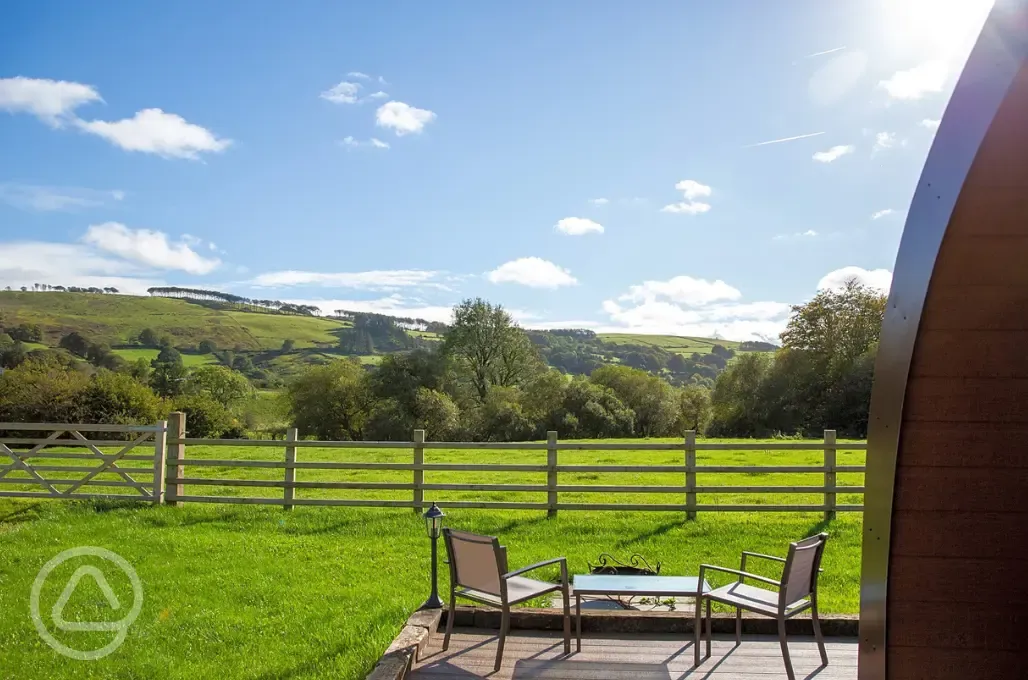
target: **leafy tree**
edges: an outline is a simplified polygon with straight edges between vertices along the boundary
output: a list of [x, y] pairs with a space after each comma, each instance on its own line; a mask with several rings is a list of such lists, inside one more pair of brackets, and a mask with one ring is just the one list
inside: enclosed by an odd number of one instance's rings
[[14, 369], [4, 371], [0, 378], [0, 421], [15, 422], [45, 422], [68, 423], [79, 422], [81, 418], [81, 404], [79, 397], [89, 380], [86, 374], [73, 370], [53, 356], [38, 360], [27, 360]]
[[152, 328], [145, 328], [138, 334], [138, 342], [145, 347], [158, 347], [159, 343], [159, 339], [157, 334]]
[[17, 367], [25, 361], [28, 355], [22, 343], [14, 340], [7, 333], [0, 333], [0, 368], [7, 369], [11, 369]]
[[13, 340], [28, 343], [38, 343], [42, 342], [43, 336], [41, 327], [37, 324], [23, 323], [12, 328], [8, 329], [8, 333]]
[[183, 383], [187, 373], [182, 360], [181, 354], [174, 348], [165, 345], [160, 351], [157, 357], [151, 362], [152, 372], [150, 379], [150, 385], [158, 395], [165, 397], [173, 397], [182, 393]]
[[677, 431], [682, 432], [689, 430], [704, 432], [711, 416], [711, 399], [709, 389], [696, 385], [688, 385], [678, 391], [679, 417]]
[[59, 346], [80, 357], [86, 357], [91, 344], [89, 341], [76, 331], [72, 331], [61, 338], [59, 342]]
[[373, 441], [396, 441], [409, 440], [411, 434], [415, 427], [411, 409], [404, 405], [397, 398], [386, 398], [373, 401], [364, 432], [367, 438]]
[[238, 425], [233, 419], [229, 411], [220, 403], [206, 394], [191, 394], [176, 397], [173, 403], [174, 410], [184, 412], [186, 416], [186, 425], [188, 436], [203, 438], [216, 438], [224, 436], [228, 431], [238, 429]]
[[128, 374], [138, 381], [148, 385], [152, 371], [151, 362], [143, 358], [139, 358], [127, 368]]
[[478, 297], [473, 300], [466, 300], [453, 309], [454, 321], [444, 339], [443, 353], [465, 371], [480, 400], [484, 402], [491, 386], [509, 387], [519, 385], [540, 369], [538, 354], [523, 330], [516, 325], [510, 315], [500, 305], [494, 306]]
[[634, 410], [636, 431], [643, 436], [665, 436], [673, 431], [675, 423], [678, 418], [679, 407], [672, 389], [670, 385], [656, 376], [641, 370], [628, 367], [611, 365], [595, 370], [591, 377], [593, 382], [610, 388], [626, 406]]
[[385, 355], [370, 379], [370, 387], [377, 399], [395, 398], [406, 408], [412, 411], [417, 393], [420, 388], [439, 389], [444, 379], [445, 367], [441, 355], [428, 350], [418, 349], [410, 352]]
[[783, 347], [791, 349], [809, 351], [823, 363], [848, 363], [865, 353], [878, 343], [887, 299], [885, 295], [860, 283], [854, 279], [847, 282], [841, 290], [822, 290], [807, 304], [792, 306], [792, 313], [786, 329], [782, 334]]
[[457, 433], [460, 422], [460, 410], [450, 397], [443, 392], [423, 387], [419, 387], [415, 396], [414, 413], [414, 427], [418, 429], [425, 429], [427, 437], [439, 441], [447, 441]]
[[309, 367], [289, 384], [286, 389], [290, 415], [295, 426], [304, 434], [313, 434], [321, 439], [334, 440], [361, 440], [373, 402], [367, 373], [356, 360], [339, 360], [325, 365]]
[[212, 340], [208, 339], [204, 339], [199, 342], [197, 348], [199, 353], [205, 355], [214, 353], [217, 349], [216, 343]]
[[575, 377], [568, 385], [565, 395], [563, 425], [555, 429], [572, 437], [624, 437], [633, 435], [635, 417], [635, 413], [620, 400], [614, 390], [581, 377]]
[[531, 419], [525, 415], [520, 400], [520, 390], [515, 387], [494, 386], [489, 390], [481, 407], [478, 431], [482, 438], [488, 441], [523, 441], [531, 438], [535, 428]]
[[94, 343], [89, 345], [86, 351], [86, 357], [89, 362], [97, 366], [101, 365], [106, 357], [110, 354], [111, 350], [110, 346], [104, 343]]
[[222, 366], [214, 365], [208, 365], [195, 369], [189, 375], [186, 381], [185, 392], [192, 394], [206, 394], [226, 407], [230, 407], [241, 401], [252, 393], [252, 388], [248, 380], [240, 373]]
[[254, 367], [252, 361], [249, 356], [242, 354], [237, 354], [232, 362], [232, 368], [242, 373], [249, 373], [253, 371]]
[[294, 350], [295, 344], [294, 340], [290, 338], [283, 340], [281, 348], [282, 352], [290, 352]]
[[133, 379], [130, 375], [101, 370], [89, 382], [79, 395], [78, 400], [84, 420], [91, 423], [137, 424], [150, 424], [159, 420], [163, 406], [162, 401], [150, 389]]

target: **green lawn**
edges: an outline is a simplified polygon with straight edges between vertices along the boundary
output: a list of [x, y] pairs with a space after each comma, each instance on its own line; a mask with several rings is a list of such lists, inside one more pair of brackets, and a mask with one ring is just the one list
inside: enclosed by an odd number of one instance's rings
[[[141, 348], [125, 348], [112, 350], [113, 354], [120, 356], [128, 362], [134, 362], [141, 358], [146, 360], [151, 361], [157, 357], [159, 353], [159, 349]], [[182, 356], [183, 364], [188, 368], [217, 363], [217, 359], [212, 355], [187, 354], [183, 353]]]
[[[427, 592], [427, 543], [420, 520], [407, 509], [300, 507], [290, 513], [274, 507], [186, 504], [176, 508], [66, 502], [0, 501], [0, 612], [0, 668], [33, 668], [37, 677], [57, 678], [361, 678]], [[712, 509], [687, 522], [679, 512], [563, 512], [549, 520], [543, 511], [450, 509], [447, 525], [501, 536], [509, 549], [512, 568], [557, 555], [567, 555], [572, 572], [585, 572], [588, 561], [606, 550], [622, 557], [636, 552], [663, 563], [664, 574], [694, 574], [702, 561], [736, 566], [742, 549], [781, 554], [787, 542], [824, 529], [831, 533], [822, 580], [822, 608], [826, 613], [858, 611], [861, 515], [848, 512], [826, 525], [816, 513], [718, 513]], [[60, 658], [41, 642], [26, 614], [28, 593], [38, 568], [59, 552], [82, 544], [114, 549], [136, 567], [146, 592], [142, 613], [120, 651], [91, 664]], [[700, 452], [700, 464], [813, 464], [821, 461], [818, 452]], [[427, 462], [541, 462], [545, 451], [427, 450]], [[680, 462], [679, 452], [561, 452], [561, 463]], [[679, 474], [560, 474], [560, 484], [680, 484]], [[541, 483], [544, 473], [427, 472], [426, 482]], [[303, 449], [298, 460], [410, 461], [410, 451]], [[819, 484], [821, 475], [699, 475], [699, 484]], [[186, 458], [281, 460], [278, 448], [188, 447]], [[297, 481], [323, 479], [409, 482], [412, 472], [300, 470]], [[199, 467], [186, 468], [189, 477], [281, 479], [282, 470]], [[486, 499], [541, 500], [541, 493], [426, 492], [426, 500]], [[682, 502], [659, 493], [610, 497], [595, 494], [562, 494], [561, 501]], [[185, 490], [190, 494], [278, 496], [280, 489], [193, 485]], [[409, 491], [299, 491], [297, 497], [408, 498]], [[775, 495], [747, 496], [726, 493], [701, 495], [701, 503], [786, 502]], [[69, 604], [79, 620], [100, 618], [96, 593]], [[110, 634], [71, 632], [61, 640], [110, 640]], [[48, 611], [64, 584], [43, 590], [43, 611]], [[839, 464], [861, 464], [863, 453], [839, 451]], [[841, 475], [840, 483], [859, 484], [861, 475]], [[799, 496], [787, 502], [816, 502], [820, 498]], [[840, 504], [859, 497], [840, 493]]]

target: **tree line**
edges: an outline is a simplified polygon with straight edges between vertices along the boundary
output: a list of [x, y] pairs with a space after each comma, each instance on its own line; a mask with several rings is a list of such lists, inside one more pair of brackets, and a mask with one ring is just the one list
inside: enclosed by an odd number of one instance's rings
[[[621, 362], [595, 366], [587, 375], [570, 375], [546, 365], [539, 345], [500, 307], [477, 298], [457, 305], [442, 342], [384, 356], [378, 368], [369, 368], [350, 358], [308, 367], [286, 384], [281, 401], [285, 419], [309, 437], [350, 440], [409, 440], [414, 429], [423, 429], [434, 440], [513, 441], [542, 438], [551, 429], [566, 438], [649, 437], [681, 436], [687, 429], [718, 436], [814, 435], [829, 427], [846, 436], [865, 437], [873, 368], [885, 297], [854, 282], [839, 291], [823, 291], [807, 304], [794, 307], [779, 350], [729, 355], [730, 350], [710, 352], [726, 365], [709, 386], [695, 382], [675, 385], [663, 376]], [[155, 359], [107, 364], [105, 348], [74, 332], [62, 338], [62, 348], [92, 363], [77, 362], [52, 350], [30, 351], [21, 363], [0, 375], [0, 420], [55, 422], [152, 422], [165, 409], [183, 409], [190, 414], [190, 431], [198, 436], [242, 436], [248, 429], [229, 408], [239, 394], [253, 392], [241, 365], [186, 368], [177, 349], [164, 344]], [[36, 337], [36, 328], [18, 326], [0, 334], [0, 352], [16, 343], [9, 331], [24, 337]], [[555, 337], [590, 337], [584, 332], [557, 333]], [[364, 328], [379, 327], [372, 318]]]
[[147, 293], [152, 296], [191, 300], [201, 302], [220, 302], [234, 307], [243, 311], [256, 312], [269, 312], [293, 315], [316, 316], [321, 314], [320, 308], [316, 306], [289, 303], [270, 299], [254, 299], [214, 290], [169, 286], [147, 288]]

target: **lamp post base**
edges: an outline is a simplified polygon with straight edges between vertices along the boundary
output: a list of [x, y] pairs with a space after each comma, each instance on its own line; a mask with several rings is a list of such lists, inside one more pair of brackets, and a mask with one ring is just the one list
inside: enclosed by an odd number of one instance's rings
[[441, 609], [444, 605], [441, 599], [434, 594], [420, 606], [419, 609]]

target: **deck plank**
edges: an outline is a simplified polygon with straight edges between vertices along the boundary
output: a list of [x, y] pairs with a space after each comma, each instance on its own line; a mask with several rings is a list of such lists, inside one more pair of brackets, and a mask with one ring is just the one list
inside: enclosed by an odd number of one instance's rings
[[[429, 647], [416, 665], [411, 676], [412, 680], [470, 680], [477, 677], [495, 680], [682, 680], [695, 678], [757, 680], [777, 680], [786, 676], [778, 639], [772, 636], [746, 636], [737, 648], [731, 636], [714, 636], [711, 657], [694, 670], [692, 640], [679, 635], [583, 635], [582, 652], [576, 652], [572, 637], [572, 655], [564, 656], [562, 634], [549, 631], [514, 631], [507, 639], [500, 672], [493, 672], [497, 632], [477, 629], [456, 629], [447, 652], [441, 650], [442, 634], [435, 635]], [[855, 638], [831, 638], [826, 645], [830, 662], [828, 667], [820, 669], [820, 658], [813, 638], [797, 636], [790, 639], [789, 647], [797, 677], [821, 680], [855, 680], [857, 676], [857, 642]]]

